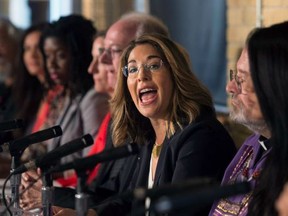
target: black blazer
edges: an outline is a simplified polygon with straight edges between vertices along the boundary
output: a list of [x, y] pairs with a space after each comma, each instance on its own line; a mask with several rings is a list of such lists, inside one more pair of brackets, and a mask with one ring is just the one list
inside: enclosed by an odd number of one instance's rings
[[[208, 177], [217, 179], [220, 182], [227, 166], [236, 153], [236, 149], [232, 139], [219, 121], [217, 120], [213, 111], [209, 109], [202, 109], [200, 115], [192, 123], [188, 125], [182, 130], [179, 129], [171, 138], [165, 140], [159, 159], [155, 175], [154, 187], [174, 183], [178, 183], [196, 177]], [[147, 187], [149, 172], [151, 155], [154, 139], [147, 145], [142, 147], [140, 154], [136, 161], [136, 167], [130, 166], [133, 170], [123, 169], [121, 175], [131, 175], [133, 172], [130, 188], [132, 190], [138, 187]], [[115, 215], [116, 211], [118, 215], [126, 215], [131, 213], [131, 202], [135, 203], [133, 212], [138, 211], [139, 203], [131, 199], [120, 199], [104, 203], [95, 208], [99, 215]], [[207, 208], [198, 210], [184, 210], [189, 215], [208, 215], [211, 206], [207, 206]], [[180, 215], [178, 211], [176, 215]]]
[[[179, 130], [169, 139], [165, 139], [159, 158], [155, 175], [154, 186], [170, 183], [182, 181], [189, 178], [200, 177], [213, 177], [220, 181], [227, 166], [233, 158], [236, 152], [236, 149], [232, 139], [224, 128], [211, 111], [205, 109], [201, 114], [194, 122], [186, 126], [183, 130]], [[147, 186], [148, 184], [148, 178], [151, 155], [154, 142], [152, 141], [149, 145], [144, 146], [140, 154], [140, 160], [134, 176], [134, 187]]]
[[[203, 109], [200, 115], [196, 118], [194, 122], [186, 126], [183, 130], [179, 130], [169, 139], [165, 140], [160, 154], [155, 174], [154, 185], [153, 187], [176, 183], [180, 183], [193, 178], [205, 177], [212, 178], [220, 182], [226, 168], [236, 153], [236, 149], [232, 139], [222, 125], [216, 118], [213, 112], [208, 109]], [[140, 155], [140, 159], [133, 177], [132, 188], [143, 187], [147, 187], [151, 155], [154, 141], [143, 148]], [[207, 209], [201, 209], [200, 213], [198, 209], [186, 210], [191, 215], [207, 215], [211, 207], [207, 205]], [[180, 215], [178, 211], [176, 215]]]

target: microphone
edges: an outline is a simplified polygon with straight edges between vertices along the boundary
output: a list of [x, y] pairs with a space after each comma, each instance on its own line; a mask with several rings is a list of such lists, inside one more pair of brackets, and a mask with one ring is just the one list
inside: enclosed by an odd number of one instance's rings
[[86, 134], [80, 138], [78, 138], [67, 143], [47, 153], [47, 154], [32, 161], [26, 162], [28, 163], [23, 164], [16, 169], [14, 170], [13, 174], [19, 174], [25, 172], [29, 170], [33, 170], [40, 166], [41, 169], [45, 169], [54, 163], [61, 158], [68, 155], [80, 150], [93, 144], [94, 142], [93, 138], [90, 134]]
[[251, 189], [250, 182], [242, 182], [240, 183], [236, 183], [231, 185], [215, 186], [205, 188], [188, 193], [175, 195], [170, 197], [166, 196], [159, 199], [152, 203], [150, 210], [156, 213], [167, 213], [172, 211], [190, 208], [195, 210], [197, 208], [205, 206], [212, 203], [215, 200], [232, 196], [248, 193]]
[[32, 144], [44, 141], [48, 139], [49, 139], [63, 135], [62, 134], [62, 130], [60, 126], [56, 126], [49, 128], [23, 137], [9, 142], [4, 143], [1, 147], [0, 145], [0, 152], [10, 152], [11, 155], [14, 155], [20, 153], [26, 149], [30, 144]]
[[139, 148], [137, 144], [133, 143], [119, 147], [107, 150], [105, 150], [100, 153], [81, 159], [77, 159], [72, 162], [71, 162], [51, 168], [47, 173], [60, 172], [71, 169], [80, 170], [92, 169], [99, 163], [106, 162], [119, 159], [125, 157], [135, 154], [139, 153]]
[[21, 128], [24, 126], [23, 121], [22, 119], [16, 119], [12, 120], [3, 122], [0, 123], [0, 131], [8, 131], [16, 129]]

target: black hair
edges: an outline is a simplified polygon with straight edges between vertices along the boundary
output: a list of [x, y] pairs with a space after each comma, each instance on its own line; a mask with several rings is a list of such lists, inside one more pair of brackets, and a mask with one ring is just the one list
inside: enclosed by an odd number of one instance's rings
[[37, 112], [41, 101], [45, 94], [46, 90], [44, 84], [40, 82], [36, 76], [30, 75], [25, 65], [23, 56], [24, 54], [24, 43], [27, 36], [32, 33], [37, 31], [41, 33], [47, 28], [49, 24], [47, 22], [43, 22], [35, 25], [30, 26], [29, 28], [25, 30], [22, 36], [20, 43], [20, 47], [19, 52], [17, 56], [18, 60], [17, 66], [18, 66], [17, 74], [14, 78], [13, 89], [13, 95], [15, 102], [17, 109], [18, 107], [16, 117], [24, 120], [25, 121], [30, 122]]
[[[80, 15], [70, 15], [68, 16], [60, 17], [60, 19], [52, 24], [43, 34], [40, 47], [43, 54], [45, 56], [43, 48], [44, 42], [46, 38], [50, 37], [54, 37], [58, 39], [68, 49], [70, 53], [72, 58], [70, 68], [71, 68], [71, 72], [66, 86], [70, 91], [72, 97], [79, 93], [84, 93], [93, 86], [93, 80], [91, 76], [87, 72], [89, 65], [92, 60], [91, 49], [92, 49], [93, 37], [96, 33], [96, 29], [91, 21], [87, 19]], [[46, 63], [45, 63], [46, 76], [48, 81], [50, 85], [54, 85], [49, 78], [47, 70]]]
[[281, 191], [284, 185], [288, 180], [288, 171], [287, 167], [288, 161], [288, 93], [287, 89], [288, 79], [288, 21], [265, 28], [259, 29], [253, 33], [248, 42], [248, 51], [251, 74], [258, 100], [265, 120], [271, 132], [271, 138], [272, 148], [264, 166], [258, 183], [255, 188], [251, 202], [249, 205], [249, 215], [258, 216], [268, 216], [278, 215], [274, 207], [275, 202]]

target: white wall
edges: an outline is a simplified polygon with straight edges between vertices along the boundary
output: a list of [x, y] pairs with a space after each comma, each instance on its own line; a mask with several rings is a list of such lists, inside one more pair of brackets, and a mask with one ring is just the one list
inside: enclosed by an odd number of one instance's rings
[[21, 28], [27, 28], [30, 24], [30, 10], [27, 3], [29, 1], [25, 0], [10, 0], [9, 7], [9, 17], [13, 24]]
[[73, 9], [72, 6], [72, 1], [70, 0], [50, 0], [50, 12], [49, 10], [50, 21], [54, 21], [59, 19], [60, 16], [63, 16], [71, 14]]

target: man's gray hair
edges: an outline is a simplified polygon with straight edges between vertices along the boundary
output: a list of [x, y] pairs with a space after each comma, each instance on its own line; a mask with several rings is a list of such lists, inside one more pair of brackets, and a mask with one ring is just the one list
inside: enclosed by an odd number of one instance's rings
[[136, 24], [137, 25], [136, 38], [144, 34], [151, 33], [157, 33], [169, 37], [169, 31], [166, 25], [158, 18], [152, 15], [144, 13], [136, 12], [130, 12], [121, 16], [120, 20], [128, 20]]

